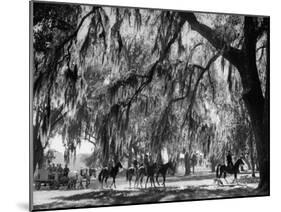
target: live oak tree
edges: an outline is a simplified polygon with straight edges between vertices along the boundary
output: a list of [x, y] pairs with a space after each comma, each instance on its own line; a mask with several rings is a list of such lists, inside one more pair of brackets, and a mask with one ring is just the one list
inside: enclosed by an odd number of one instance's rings
[[[269, 184], [268, 98], [269, 92], [269, 19], [264, 17], [201, 14], [197, 13], [84, 6], [72, 6], [37, 3], [35, 7], [34, 22], [34, 105], [34, 168], [41, 163], [44, 147], [48, 145], [48, 140], [55, 132], [63, 135], [67, 156], [76, 149], [83, 140], [93, 143], [101, 151], [102, 164], [106, 164], [109, 158], [119, 160], [125, 155], [132, 154], [132, 145], [136, 145], [134, 152], [153, 152], [155, 159], [164, 147], [174, 151], [173, 146], [178, 146], [177, 151], [182, 151], [183, 146], [174, 144], [183, 144], [190, 151], [195, 146], [214, 146], [221, 154], [223, 145], [216, 139], [217, 123], [213, 117], [219, 111], [223, 101], [227, 101], [233, 109], [225, 110], [225, 114], [233, 114], [244, 105], [247, 109], [251, 126], [254, 134], [259, 165], [260, 177], [259, 188], [268, 192]], [[225, 79], [218, 73], [218, 69], [222, 71], [228, 66], [228, 75]], [[236, 85], [236, 89], [230, 89], [229, 95], [223, 95], [222, 89], [229, 89]], [[233, 133], [237, 132], [241, 129], [238, 124]], [[227, 100], [231, 94], [234, 100]], [[221, 124], [225, 131], [227, 127]], [[221, 61], [221, 68], [217, 65]]]

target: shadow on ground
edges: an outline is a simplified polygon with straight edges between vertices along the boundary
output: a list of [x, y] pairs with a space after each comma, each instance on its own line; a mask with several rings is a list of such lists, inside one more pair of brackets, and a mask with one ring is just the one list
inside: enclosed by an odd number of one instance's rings
[[259, 193], [255, 190], [253, 188], [245, 187], [230, 186], [212, 187], [212, 188], [203, 186], [197, 187], [191, 186], [183, 189], [179, 189], [178, 187], [157, 188], [153, 188], [133, 190], [105, 190], [93, 191], [81, 194], [71, 195], [73, 196], [63, 197], [64, 196], [53, 198], [54, 202], [49, 203], [35, 206], [35, 209], [61, 208], [74, 207], [86, 207], [97, 206], [110, 205], [131, 204], [146, 203], [161, 202], [186, 200], [205, 199], [221, 198], [238, 197], [251, 196], [268, 195], [264, 193]]

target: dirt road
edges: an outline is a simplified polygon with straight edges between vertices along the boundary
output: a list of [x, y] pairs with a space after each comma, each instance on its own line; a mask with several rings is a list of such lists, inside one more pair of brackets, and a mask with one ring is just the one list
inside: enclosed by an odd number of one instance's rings
[[130, 188], [124, 177], [117, 178], [116, 182], [117, 188], [111, 189], [107, 188], [101, 189], [97, 179], [92, 179], [90, 188], [82, 190], [47, 190], [34, 191], [34, 203], [35, 209], [59, 208], [80, 207], [92, 206], [113, 205], [152, 202], [161, 202], [181, 200], [204, 199], [208, 199], [224, 197], [234, 197], [260, 195], [254, 190], [257, 186], [258, 182], [258, 178], [254, 178], [250, 177], [250, 174], [243, 174], [239, 175], [238, 184], [231, 184], [233, 177], [227, 177], [228, 185], [225, 181], [221, 181], [225, 184], [219, 187], [214, 181], [215, 177], [214, 173], [210, 173], [206, 172], [202, 173], [198, 172], [196, 175], [186, 176], [168, 176], [166, 183], [166, 188], [158, 186], [155, 188], [151, 188], [149, 183], [147, 189], [141, 188]]

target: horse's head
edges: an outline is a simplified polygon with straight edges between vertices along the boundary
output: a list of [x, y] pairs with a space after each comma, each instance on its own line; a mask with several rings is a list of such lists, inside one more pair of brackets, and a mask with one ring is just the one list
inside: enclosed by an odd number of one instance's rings
[[239, 159], [241, 162], [240, 161], [241, 165], [244, 165], [244, 160], [242, 158]]
[[243, 165], [244, 165], [244, 162], [242, 158], [239, 158], [236, 163], [238, 166]]

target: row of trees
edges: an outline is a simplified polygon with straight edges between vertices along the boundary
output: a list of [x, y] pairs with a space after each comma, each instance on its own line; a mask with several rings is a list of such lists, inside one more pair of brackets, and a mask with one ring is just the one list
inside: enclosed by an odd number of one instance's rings
[[[177, 153], [185, 148], [189, 151], [196, 147], [201, 149], [206, 155], [214, 156], [216, 160], [221, 159], [223, 150], [228, 144], [237, 151], [248, 147], [253, 152], [256, 148], [260, 173], [260, 189], [268, 191], [269, 181], [268, 101], [269, 61], [269, 18], [248, 16], [204, 14], [185, 12], [83, 6], [42, 3], [35, 3], [33, 23], [34, 41], [33, 49], [34, 60], [33, 110], [34, 169], [41, 164], [45, 149], [48, 145], [51, 137], [56, 134], [62, 134], [67, 159], [84, 140], [96, 145], [91, 161], [106, 164], [110, 158], [116, 161], [126, 157], [130, 164], [133, 158], [150, 151], [155, 159], [159, 158], [162, 149], [167, 148], [171, 158], [176, 158]], [[250, 138], [247, 145], [246, 137]]]

